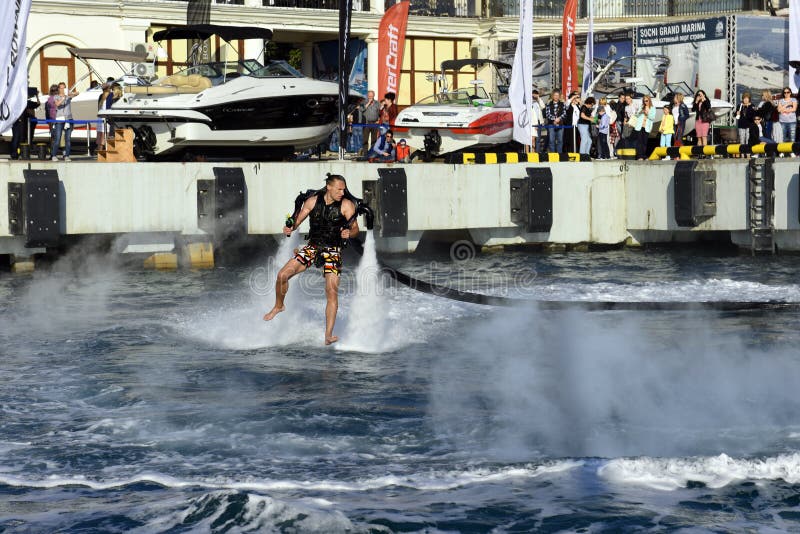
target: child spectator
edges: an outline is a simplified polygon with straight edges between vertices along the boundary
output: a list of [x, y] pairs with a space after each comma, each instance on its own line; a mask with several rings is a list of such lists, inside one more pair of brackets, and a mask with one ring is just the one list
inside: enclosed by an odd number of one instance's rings
[[661, 133], [660, 140], [660, 147], [670, 147], [672, 143], [672, 138], [675, 131], [674, 115], [672, 113], [672, 107], [670, 104], [666, 104], [663, 109], [662, 119], [660, 124], [659, 131]]
[[610, 155], [608, 141], [608, 137], [610, 126], [610, 116], [606, 113], [605, 106], [600, 105], [597, 110], [598, 122], [598, 132], [597, 147], [598, 159], [610, 159]]
[[410, 148], [407, 144], [406, 139], [400, 139], [396, 147], [396, 157], [398, 162], [409, 163], [410, 161]]

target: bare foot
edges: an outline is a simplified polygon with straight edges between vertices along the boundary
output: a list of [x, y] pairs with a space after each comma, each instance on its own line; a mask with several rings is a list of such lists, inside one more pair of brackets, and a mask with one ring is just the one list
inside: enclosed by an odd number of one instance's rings
[[286, 306], [282, 307], [274, 307], [271, 311], [264, 315], [263, 320], [268, 321], [272, 320], [277, 314], [283, 311], [284, 311], [285, 307]]
[[325, 345], [329, 345], [334, 343], [340, 339], [336, 336], [332, 335], [330, 336], [326, 336], [325, 343]]

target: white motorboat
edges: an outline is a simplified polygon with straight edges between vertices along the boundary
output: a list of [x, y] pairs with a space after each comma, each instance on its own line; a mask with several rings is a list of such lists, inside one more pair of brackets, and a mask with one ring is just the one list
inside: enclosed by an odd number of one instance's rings
[[[99, 113], [117, 128], [131, 128], [135, 131], [134, 152], [141, 159], [179, 159], [190, 153], [197, 156], [226, 157], [241, 159], [268, 159], [288, 157], [298, 151], [313, 147], [325, 141], [337, 125], [339, 90], [337, 83], [307, 78], [283, 61], [269, 61], [263, 66], [255, 60], [196, 64], [176, 74], [159, 78], [147, 85], [125, 86], [123, 97], [110, 108]], [[242, 39], [270, 39], [273, 33], [266, 28], [205, 25], [191, 25], [171, 28], [154, 34], [154, 41], [182, 39], [204, 40], [215, 35], [226, 41]], [[347, 102], [353, 105], [360, 96], [352, 91]]]
[[499, 86], [499, 94], [493, 99], [479, 83], [473, 83], [473, 87], [448, 90], [446, 83], [446, 71], [457, 72], [468, 65], [476, 69], [491, 65], [498, 73], [510, 72], [511, 66], [506, 63], [483, 59], [463, 59], [442, 62], [441, 66], [444, 83], [441, 91], [416, 103], [400, 112], [396, 118], [393, 127], [395, 138], [406, 138], [408, 145], [422, 152], [424, 160], [468, 149], [479, 150], [512, 142], [513, 118], [507, 94], [507, 84]]

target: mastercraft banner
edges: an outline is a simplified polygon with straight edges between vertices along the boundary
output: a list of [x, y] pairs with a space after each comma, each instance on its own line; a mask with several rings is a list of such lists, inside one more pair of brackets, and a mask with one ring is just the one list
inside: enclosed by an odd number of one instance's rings
[[378, 96], [380, 100], [386, 92], [398, 93], [400, 78], [400, 71], [402, 63], [409, 7], [409, 0], [403, 0], [387, 9], [379, 24], [378, 47]]
[[562, 26], [563, 31], [562, 48], [562, 93], [566, 96], [578, 87], [578, 77], [577, 73], [578, 69], [577, 54], [575, 39], [575, 26], [577, 18], [577, 0], [567, 0], [565, 7]]
[[520, 0], [520, 9], [519, 34], [512, 71], [512, 77], [509, 89], [509, 99], [514, 122], [513, 129], [513, 139], [523, 145], [530, 145], [532, 138], [531, 103], [532, 87], [533, 39], [533, 26], [532, 0]]
[[31, 5], [31, 0], [7, 0], [0, 5], [0, 133], [8, 130], [25, 109], [27, 100], [27, 88], [28, 84], [27, 69], [26, 36], [27, 23]]

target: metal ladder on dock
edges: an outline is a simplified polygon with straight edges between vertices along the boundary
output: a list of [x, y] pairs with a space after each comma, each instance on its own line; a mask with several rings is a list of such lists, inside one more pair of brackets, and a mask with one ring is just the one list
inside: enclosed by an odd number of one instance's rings
[[773, 158], [751, 159], [748, 166], [749, 214], [749, 226], [751, 234], [751, 251], [753, 255], [760, 253], [775, 254], [775, 245], [773, 236], [774, 220], [774, 181]]

